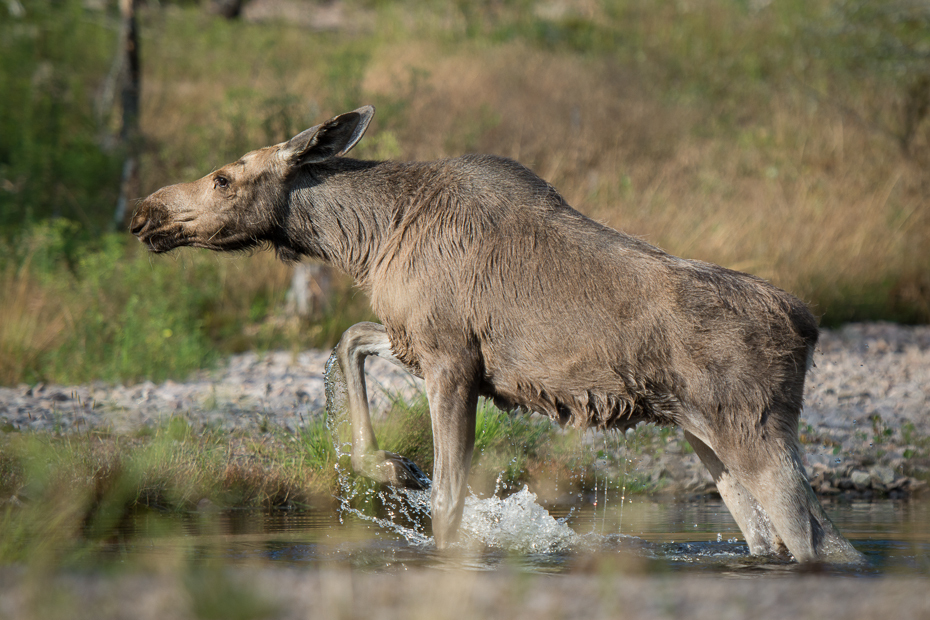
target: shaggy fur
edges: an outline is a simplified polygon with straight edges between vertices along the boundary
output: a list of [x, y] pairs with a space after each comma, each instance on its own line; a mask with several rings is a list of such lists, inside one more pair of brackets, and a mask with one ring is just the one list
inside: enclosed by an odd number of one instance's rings
[[[392, 358], [427, 381], [437, 456], [433, 493], [434, 532], [440, 546], [452, 541], [459, 522], [474, 436], [474, 407], [480, 394], [504, 406], [543, 412], [564, 424], [623, 429], [644, 421], [680, 425], [711, 472], [754, 553], [790, 553], [800, 560], [856, 560], [860, 557], [828, 520], [805, 480], [796, 443], [805, 376], [818, 335], [816, 320], [798, 299], [755, 277], [710, 264], [674, 257], [642, 241], [592, 221], [570, 207], [554, 188], [517, 162], [493, 156], [470, 156], [424, 163], [365, 162], [340, 157], [360, 139], [374, 111], [364, 107], [309, 130], [284, 143], [256, 151], [198, 181], [161, 189], [139, 205], [131, 229], [156, 252], [186, 244], [227, 251], [269, 243], [285, 261], [307, 256], [326, 260], [352, 275], [369, 296], [383, 326], [359, 326], [336, 350], [354, 390], [364, 395], [363, 365], [366, 354]], [[363, 474], [400, 485], [404, 476], [381, 471], [402, 457], [378, 452], [363, 399], [356, 394], [354, 464]]]

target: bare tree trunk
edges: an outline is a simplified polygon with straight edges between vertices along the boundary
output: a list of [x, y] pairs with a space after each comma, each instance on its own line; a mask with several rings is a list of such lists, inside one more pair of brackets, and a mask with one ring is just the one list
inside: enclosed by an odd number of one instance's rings
[[126, 155], [124, 162], [119, 194], [113, 224], [114, 228], [119, 228], [125, 225], [128, 202], [137, 185], [137, 166], [139, 135], [139, 116], [141, 84], [141, 72], [138, 30], [136, 15], [136, 0], [120, 0], [121, 23], [121, 54], [123, 55], [121, 95], [122, 120], [119, 138]]
[[291, 312], [304, 319], [316, 318], [322, 315], [328, 308], [332, 277], [331, 268], [327, 265], [316, 263], [298, 263], [294, 269], [291, 287], [288, 293], [288, 307]]

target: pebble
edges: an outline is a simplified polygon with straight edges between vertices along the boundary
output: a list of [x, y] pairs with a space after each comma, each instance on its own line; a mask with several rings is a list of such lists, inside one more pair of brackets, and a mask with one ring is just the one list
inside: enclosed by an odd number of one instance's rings
[[[823, 494], [874, 492], [903, 496], [924, 491], [928, 485], [919, 480], [930, 473], [930, 326], [904, 326], [887, 323], [861, 323], [822, 332], [813, 369], [809, 375], [800, 430], [806, 468], [815, 490]], [[185, 381], [144, 382], [133, 385], [88, 384], [68, 386], [38, 384], [0, 388], [0, 431], [46, 431], [62, 433], [98, 429], [116, 433], [131, 433], [158, 425], [173, 416], [183, 417], [195, 426], [255, 432], [278, 427], [292, 432], [323, 416], [324, 402], [323, 369], [330, 352], [314, 350], [294, 354], [289, 352], [247, 353], [233, 356], [217, 370], [197, 372]], [[685, 448], [681, 433], [672, 436], [665, 451], [648, 461], [642, 477], [676, 490], [695, 493], [710, 491], [714, 484], [696, 456]], [[422, 390], [422, 382], [390, 363], [371, 357], [367, 363], [370, 404], [374, 415], [382, 415], [398, 395], [409, 400]]]

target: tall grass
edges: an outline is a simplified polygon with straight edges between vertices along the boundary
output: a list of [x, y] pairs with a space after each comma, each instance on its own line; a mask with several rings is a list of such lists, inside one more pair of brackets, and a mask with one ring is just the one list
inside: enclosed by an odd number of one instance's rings
[[[95, 432], [66, 434], [0, 434], [0, 562], [56, 566], [95, 557], [122, 535], [139, 515], [193, 515], [241, 508], [330, 511], [336, 497], [351, 496], [356, 509], [378, 511], [375, 483], [355, 475], [348, 479], [355, 492], [343, 488], [345, 478], [338, 473], [352, 470], [348, 462], [337, 463], [331, 431], [322, 419], [314, 419], [294, 433], [276, 429], [250, 436], [192, 424], [180, 415], [131, 436]], [[549, 421], [510, 416], [487, 403], [481, 403], [470, 487], [475, 493], [490, 494], [541, 482], [533, 475], [543, 472], [563, 481], [562, 491], [587, 489], [591, 480], [578, 473], [591, 463], [591, 451], [581, 449], [582, 435], [556, 429]], [[396, 398], [390, 411], [374, 420], [380, 448], [407, 456], [428, 472], [433, 468], [429, 415], [424, 396], [407, 401]]]
[[[926, 196], [930, 125], [920, 105], [921, 65], [905, 54], [920, 50], [930, 35], [921, 16], [870, 20], [854, 4], [829, 1], [764, 3], [621, 0], [561, 4], [514, 0], [492, 3], [349, 2], [349, 16], [365, 15], [340, 32], [310, 33], [294, 25], [222, 20], [190, 5], [142, 8], [143, 95], [140, 195], [172, 182], [196, 178], [254, 148], [282, 140], [330, 115], [364, 103], [378, 106], [375, 125], [353, 154], [369, 158], [428, 159], [482, 150], [519, 159], [555, 185], [579, 210], [673, 252], [755, 273], [807, 300], [827, 325], [862, 319], [930, 321], [930, 212]], [[130, 380], [180, 375], [225, 353], [254, 347], [328, 345], [353, 321], [370, 317], [366, 301], [340, 280], [330, 314], [311, 324], [294, 322], [281, 311], [290, 271], [265, 253], [230, 260], [189, 252], [146, 258], [126, 236], [100, 238], [115, 203], [119, 156], [106, 145], [111, 125], [93, 109], [116, 39], [107, 16], [69, 0], [54, 12], [37, 0], [23, 17], [0, 21], [0, 87], [6, 98], [0, 113], [0, 235], [4, 240], [0, 313], [9, 318], [0, 347], [2, 381]], [[882, 16], [899, 15], [902, 2], [886, 0]], [[897, 58], [876, 42], [899, 40]], [[56, 219], [57, 240], [44, 231], [48, 218]]]
[[73, 256], [68, 248], [72, 227], [57, 225], [37, 225], [24, 231], [16, 244], [7, 244], [7, 260], [0, 259], [0, 272], [5, 293], [0, 299], [0, 383], [14, 385], [21, 382], [50, 381], [61, 383], [85, 382], [99, 379], [131, 381], [146, 379], [157, 381], [183, 376], [196, 369], [210, 366], [221, 352], [234, 352], [255, 348], [301, 348], [332, 344], [351, 323], [371, 318], [365, 299], [356, 296], [345, 279], [335, 282], [336, 300], [312, 326], [296, 318], [287, 319], [282, 311], [289, 282], [289, 271], [267, 254], [229, 258], [188, 251], [179, 252], [163, 260], [155, 260], [137, 244], [126, 245], [120, 235], [106, 234], [92, 244], [79, 242]]
[[69, 316], [50, 293], [41, 289], [39, 294], [35, 293], [37, 288], [26, 263], [20, 270], [8, 265], [0, 280], [4, 294], [0, 301], [0, 385], [10, 385], [25, 380], [36, 380], [41, 358], [52, 351], [69, 323]]

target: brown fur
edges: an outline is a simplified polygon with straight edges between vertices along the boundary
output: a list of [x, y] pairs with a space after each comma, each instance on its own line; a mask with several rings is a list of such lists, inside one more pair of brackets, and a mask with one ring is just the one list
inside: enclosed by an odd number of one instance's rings
[[[479, 394], [503, 405], [543, 412], [560, 422], [583, 427], [626, 428], [643, 421], [681, 425], [712, 472], [754, 552], [784, 552], [785, 545], [799, 559], [858, 559], [858, 554], [832, 526], [804, 479], [796, 443], [805, 376], [818, 335], [816, 321], [801, 301], [758, 278], [710, 264], [674, 257], [640, 240], [594, 222], [571, 208], [554, 188], [515, 161], [489, 156], [470, 156], [425, 163], [364, 162], [339, 157], [359, 140], [374, 111], [365, 107], [311, 129], [288, 142], [256, 151], [196, 182], [161, 189], [139, 205], [131, 229], [156, 252], [186, 244], [229, 251], [268, 243], [287, 261], [309, 256], [329, 261], [353, 276], [368, 293], [388, 340], [376, 326], [345, 337], [340, 360], [353, 383], [361, 374], [365, 355], [393, 357], [426, 380], [437, 451], [433, 493], [434, 530], [441, 545], [455, 538], [474, 438], [474, 405]], [[359, 435], [357, 469], [376, 478], [394, 482], [363, 463], [377, 448], [361, 398], [352, 417]]]

